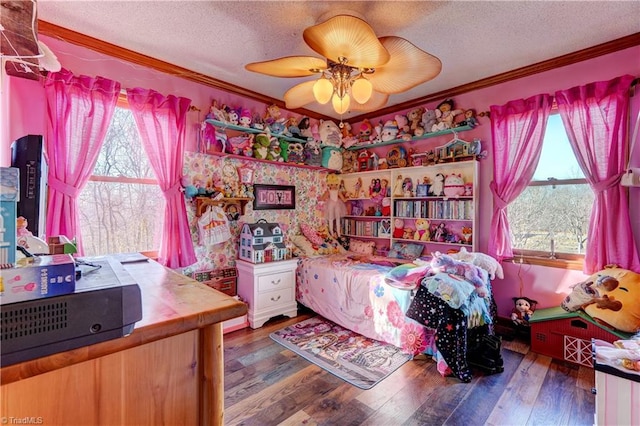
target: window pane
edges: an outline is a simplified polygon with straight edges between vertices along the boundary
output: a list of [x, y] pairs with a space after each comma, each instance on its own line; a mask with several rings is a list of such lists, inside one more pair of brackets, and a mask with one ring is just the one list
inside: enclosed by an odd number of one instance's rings
[[584, 179], [584, 175], [579, 166], [568, 139], [560, 116], [559, 114], [554, 114], [549, 116], [540, 159], [533, 180], [539, 181], [541, 180], [545, 181], [552, 177], [558, 179], [575, 179], [579, 178]]
[[[591, 210], [594, 199], [593, 193], [586, 181], [584, 184], [530, 186], [508, 207], [507, 212], [512, 233], [514, 249], [541, 251], [549, 253], [553, 250], [556, 253], [584, 254]], [[554, 114], [549, 117], [541, 155], [533, 180], [546, 182], [552, 177], [559, 180], [568, 179], [584, 179], [584, 175], [580, 169], [575, 156], [571, 148], [560, 115]]]
[[539, 186], [530, 186], [507, 208], [509, 221], [513, 237], [514, 248], [550, 252], [553, 238], [556, 253], [567, 253], [584, 254], [591, 208], [595, 196], [587, 183], [577, 185]]
[[[159, 247], [159, 231], [163, 221], [164, 199], [158, 185], [115, 181], [89, 181], [82, 191], [79, 198], [80, 224], [85, 255], [90, 256], [113, 253], [155, 250]], [[94, 170], [93, 176], [107, 176], [113, 178], [155, 178], [139, 138], [133, 117], [129, 110], [117, 107]]]

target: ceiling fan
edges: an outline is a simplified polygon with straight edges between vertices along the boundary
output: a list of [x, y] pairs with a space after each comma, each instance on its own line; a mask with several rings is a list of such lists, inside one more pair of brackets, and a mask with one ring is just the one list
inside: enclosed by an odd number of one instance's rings
[[438, 58], [420, 49], [404, 38], [392, 36], [378, 38], [369, 24], [358, 17], [342, 14], [305, 29], [303, 35], [305, 42], [316, 52], [325, 58], [309, 56], [289, 56], [267, 61], [250, 63], [245, 66], [247, 70], [272, 76], [290, 78], [320, 75], [319, 79], [308, 81], [294, 86], [284, 94], [287, 109], [295, 109], [316, 101], [324, 105], [331, 100], [335, 113], [342, 114], [349, 110], [360, 111], [369, 111], [379, 109], [387, 103], [389, 95], [403, 92], [434, 78], [441, 72], [442, 64]]

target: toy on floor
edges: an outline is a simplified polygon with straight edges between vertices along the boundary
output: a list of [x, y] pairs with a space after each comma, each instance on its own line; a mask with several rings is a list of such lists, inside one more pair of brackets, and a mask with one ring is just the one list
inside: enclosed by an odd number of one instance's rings
[[514, 324], [518, 326], [529, 326], [529, 321], [533, 313], [538, 302], [530, 298], [521, 296], [522, 297], [514, 297], [514, 307], [511, 314], [511, 319]]

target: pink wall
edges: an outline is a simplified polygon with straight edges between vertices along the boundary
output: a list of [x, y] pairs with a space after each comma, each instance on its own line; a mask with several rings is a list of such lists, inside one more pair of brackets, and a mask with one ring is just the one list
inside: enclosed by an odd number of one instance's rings
[[[640, 76], [640, 46], [627, 49], [586, 61], [468, 93], [454, 97], [456, 106], [465, 109], [474, 109], [478, 112], [488, 111], [491, 105], [501, 105], [511, 100], [528, 97], [541, 93], [552, 93], [556, 91], [600, 80], [606, 80], [625, 74]], [[504, 263], [505, 276], [504, 280], [496, 280], [493, 284], [500, 315], [508, 315], [513, 306], [512, 297], [520, 295], [520, 282], [522, 281], [522, 294], [540, 302], [539, 307], [557, 306], [567, 293], [570, 285], [583, 280], [585, 276], [582, 272], [569, 270], [531, 265], [518, 265]], [[474, 238], [478, 238], [480, 251], [486, 252], [488, 246], [490, 225], [493, 205], [489, 185], [493, 177], [492, 163], [490, 119], [479, 118], [480, 126], [459, 136], [467, 141], [477, 137], [482, 140], [483, 148], [488, 150], [488, 157], [480, 163], [479, 201], [480, 207], [480, 217]], [[640, 248], [640, 188], [630, 188], [630, 205], [636, 243]], [[632, 105], [631, 116], [634, 121], [640, 110], [640, 87], [636, 87], [638, 94], [631, 99]], [[640, 168], [640, 140], [636, 145], [632, 158], [632, 165]], [[430, 147], [442, 145], [448, 141], [451, 137], [439, 137], [427, 141]], [[392, 114], [369, 120], [372, 124], [394, 118]], [[430, 109], [435, 108], [438, 103], [423, 105]], [[355, 134], [361, 123], [354, 123], [353, 128]]]
[[[243, 105], [251, 108], [252, 112], [263, 111], [266, 105], [188, 81], [144, 68], [51, 38], [43, 37], [44, 41], [56, 54], [63, 66], [77, 74], [98, 75], [120, 81], [123, 87], [138, 87], [151, 88], [165, 94], [172, 94], [192, 99], [192, 104], [202, 109], [202, 113], [193, 112], [190, 116], [189, 150], [195, 150], [196, 130], [205, 114], [212, 99], [231, 105]], [[456, 104], [466, 109], [473, 108], [477, 111], [487, 111], [491, 105], [498, 104], [544, 92], [548, 93], [599, 80], [605, 80], [624, 74], [640, 75], [640, 46], [631, 48], [594, 59], [454, 97]], [[567, 292], [568, 286], [583, 279], [583, 274], [577, 271], [526, 265], [504, 264], [506, 279], [495, 281], [494, 287], [500, 315], [507, 315], [512, 307], [511, 297], [519, 295], [522, 280], [523, 294], [538, 300], [541, 307], [557, 305]], [[0, 116], [2, 123], [0, 147], [2, 165], [8, 165], [7, 154], [12, 140], [25, 134], [44, 132], [44, 98], [40, 83], [8, 77], [5, 82], [5, 91], [11, 98], [8, 111], [4, 109], [4, 99]], [[492, 176], [492, 155], [490, 151], [490, 121], [485, 118], [480, 118], [481, 125], [469, 133], [469, 138], [478, 137], [483, 141], [483, 149], [489, 149], [489, 157], [481, 162], [480, 173], [480, 222], [475, 231], [480, 251], [487, 251], [492, 205], [489, 187]], [[640, 188], [634, 188], [630, 190], [632, 215], [636, 238], [640, 247]], [[640, 94], [632, 99], [632, 118], [640, 112]], [[640, 142], [633, 153], [633, 164], [640, 168]], [[424, 106], [434, 109], [436, 103]], [[355, 123], [353, 127], [355, 132], [360, 123]]]

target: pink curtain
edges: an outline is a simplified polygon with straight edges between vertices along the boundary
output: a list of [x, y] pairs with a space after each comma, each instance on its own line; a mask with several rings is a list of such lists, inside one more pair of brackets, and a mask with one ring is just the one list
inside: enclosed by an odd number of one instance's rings
[[634, 77], [626, 75], [609, 81], [597, 82], [556, 92], [556, 102], [572, 147], [582, 171], [595, 194], [595, 201], [591, 212], [584, 266], [584, 273], [591, 274], [602, 269], [605, 265], [614, 263], [624, 268], [640, 272], [640, 263], [631, 227], [626, 189], [619, 185], [626, 164], [627, 130], [629, 107], [629, 89]]
[[184, 267], [195, 263], [196, 259], [187, 218], [184, 197], [180, 190], [182, 173], [186, 128], [186, 116], [192, 100], [171, 95], [166, 97], [152, 90], [136, 88], [127, 90], [127, 98], [141, 137], [143, 145], [165, 198], [165, 207], [163, 227], [159, 255], [159, 262], [170, 268]]
[[551, 107], [552, 99], [550, 95], [542, 94], [525, 99], [515, 100], [501, 106], [491, 106], [492, 142], [494, 157], [494, 180], [489, 184], [492, 192], [494, 209], [491, 224], [488, 250], [490, 254], [500, 260], [513, 257], [511, 234], [506, 211], [507, 206], [518, 197], [527, 186], [534, 175], [540, 156], [548, 117]]
[[46, 236], [64, 236], [76, 239], [79, 255], [83, 254], [82, 239], [80, 233], [77, 206], [77, 198], [92, 173], [113, 115], [120, 90], [120, 83], [100, 77], [74, 76], [69, 70], [63, 69], [58, 72], [48, 74], [45, 83], [47, 106], [48, 134], [45, 143], [49, 166], [48, 179], [49, 188], [46, 231]]

